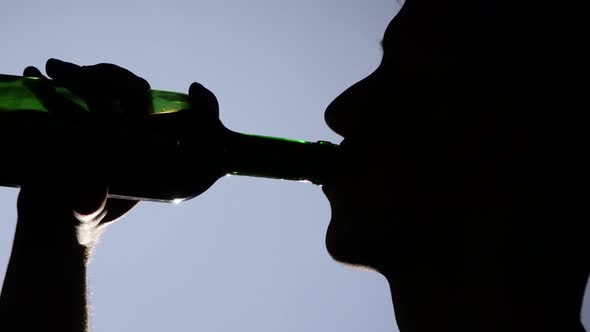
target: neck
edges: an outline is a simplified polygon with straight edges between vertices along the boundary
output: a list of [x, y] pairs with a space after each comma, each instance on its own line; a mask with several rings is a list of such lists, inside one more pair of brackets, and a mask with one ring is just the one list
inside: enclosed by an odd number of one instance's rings
[[473, 271], [459, 273], [451, 271], [437, 270], [422, 267], [412, 272], [396, 273], [384, 273], [389, 283], [397, 322], [401, 332], [459, 331], [498, 332], [549, 331], [572, 332], [585, 332], [580, 316], [588, 273], [565, 279], [562, 273], [552, 271], [535, 273], [532, 277], [510, 277], [516, 275], [505, 270], [494, 273], [491, 268], [479, 275]]

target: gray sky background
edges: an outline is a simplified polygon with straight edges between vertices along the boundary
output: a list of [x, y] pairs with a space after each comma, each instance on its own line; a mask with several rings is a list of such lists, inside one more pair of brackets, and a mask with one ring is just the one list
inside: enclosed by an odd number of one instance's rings
[[[136, 331], [258, 331], [290, 331], [397, 332], [388, 287], [384, 278], [375, 273], [351, 269], [334, 262], [325, 251], [324, 238], [330, 215], [328, 202], [318, 187], [305, 183], [228, 176], [220, 180], [205, 194], [182, 204], [142, 203], [125, 218], [108, 229], [96, 249], [89, 270], [94, 332]], [[399, 9], [396, 0], [266, 0], [153, 1], [24, 0], [16, 1], [0, 0], [0, 39], [3, 45], [0, 73], [20, 75], [25, 66], [34, 65], [42, 69], [46, 60], [53, 57], [81, 64], [109, 62], [122, 66], [147, 79], [154, 89], [186, 92], [191, 82], [198, 81], [214, 92], [220, 101], [222, 122], [229, 128], [236, 131], [309, 140], [327, 140], [338, 143], [341, 138], [330, 131], [324, 123], [323, 112], [332, 99], [349, 86], [367, 75], [378, 65], [381, 55], [379, 42], [387, 25]], [[16, 219], [16, 189], [0, 187], [0, 279], [5, 274]]]

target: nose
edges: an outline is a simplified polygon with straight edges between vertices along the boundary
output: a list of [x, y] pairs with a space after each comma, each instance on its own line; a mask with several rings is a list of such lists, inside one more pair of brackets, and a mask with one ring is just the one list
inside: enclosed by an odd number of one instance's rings
[[325, 120], [330, 129], [344, 137], [349, 137], [360, 130], [366, 124], [371, 115], [371, 109], [374, 108], [374, 100], [370, 85], [371, 75], [353, 85], [347, 89], [334, 99], [327, 108], [324, 115]]

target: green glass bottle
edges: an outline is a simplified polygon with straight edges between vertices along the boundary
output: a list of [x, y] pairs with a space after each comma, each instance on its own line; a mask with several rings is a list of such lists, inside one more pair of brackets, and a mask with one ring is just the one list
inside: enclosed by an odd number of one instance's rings
[[[92, 112], [83, 99], [63, 87], [57, 86], [51, 81], [12, 75], [0, 75], [0, 186], [19, 187], [28, 183], [58, 185], [64, 181], [102, 181], [109, 184], [109, 196], [114, 197], [166, 202], [180, 202], [197, 196], [205, 191], [220, 178], [227, 175], [251, 176], [310, 182], [319, 185], [335, 170], [339, 146], [325, 141], [311, 142], [299, 140], [238, 133], [227, 129], [216, 116], [189, 107], [188, 94], [156, 90], [150, 90], [152, 103], [149, 115], [139, 118], [98, 116]], [[46, 97], [49, 88], [51, 94], [76, 105], [77, 112], [69, 114], [53, 112]]]

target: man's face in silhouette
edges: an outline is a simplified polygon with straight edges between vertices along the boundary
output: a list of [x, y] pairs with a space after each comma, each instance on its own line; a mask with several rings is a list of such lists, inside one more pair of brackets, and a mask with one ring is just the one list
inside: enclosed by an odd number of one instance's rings
[[462, 100], [466, 84], [450, 78], [463, 73], [469, 73], [469, 62], [461, 59], [465, 52], [454, 46], [453, 34], [437, 28], [438, 10], [429, 4], [426, 10], [416, 1], [408, 1], [388, 26], [383, 39], [383, 58], [378, 68], [366, 78], [349, 88], [333, 101], [326, 111], [325, 118], [329, 127], [344, 138], [341, 144], [345, 157], [337, 176], [322, 187], [332, 207], [332, 217], [326, 237], [327, 249], [335, 260], [378, 269], [393, 259], [404, 259], [403, 251], [424, 248], [428, 238], [423, 236], [426, 227], [434, 234], [437, 227], [428, 216], [442, 204], [441, 199], [448, 165], [441, 165], [440, 160], [450, 153], [447, 146], [457, 146], [448, 142], [449, 132], [457, 132], [447, 111], [454, 108], [447, 100]]
[[388, 67], [391, 66], [387, 47], [392, 41], [391, 33], [386, 33], [382, 42], [384, 54], [381, 65], [368, 77], [349, 88], [332, 102], [325, 114], [326, 121], [331, 129], [343, 137], [341, 146], [347, 153], [341, 169], [342, 175], [324, 185], [323, 189], [330, 202], [332, 210], [332, 218], [326, 238], [327, 249], [336, 260], [357, 265], [373, 265], [372, 259], [382, 247], [391, 231], [390, 222], [393, 199], [389, 187], [391, 165], [395, 158], [390, 154], [388, 145], [394, 143], [386, 131], [374, 122], [382, 121], [394, 106], [394, 95], [389, 76]]

